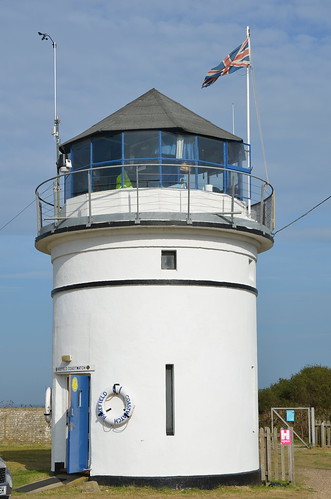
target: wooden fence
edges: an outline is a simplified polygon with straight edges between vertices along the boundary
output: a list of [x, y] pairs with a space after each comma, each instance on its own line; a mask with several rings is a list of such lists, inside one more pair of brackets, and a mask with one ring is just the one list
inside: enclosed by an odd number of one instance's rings
[[269, 428], [260, 428], [259, 436], [260, 456], [261, 479], [263, 483], [268, 484], [272, 482], [285, 482], [295, 485], [294, 449], [292, 437], [292, 444], [284, 445], [280, 443], [280, 433], [275, 427], [272, 433]]
[[327, 446], [331, 446], [331, 422], [329, 421], [316, 421], [315, 424], [315, 439], [316, 445], [322, 447]]

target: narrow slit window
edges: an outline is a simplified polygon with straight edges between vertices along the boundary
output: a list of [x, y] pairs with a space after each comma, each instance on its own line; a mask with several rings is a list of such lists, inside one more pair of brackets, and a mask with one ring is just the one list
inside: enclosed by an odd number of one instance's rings
[[174, 365], [169, 363], [166, 367], [166, 435], [174, 436]]
[[162, 250], [161, 253], [161, 269], [174, 270], [176, 270], [177, 266], [177, 258], [176, 251], [174, 250]]

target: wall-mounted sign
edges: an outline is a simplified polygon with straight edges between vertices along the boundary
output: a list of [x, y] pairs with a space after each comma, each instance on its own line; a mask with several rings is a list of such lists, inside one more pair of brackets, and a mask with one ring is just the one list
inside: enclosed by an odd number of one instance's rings
[[64, 366], [56, 367], [55, 372], [58, 374], [77, 373], [90, 372], [95, 371], [95, 370], [94, 366], [90, 365], [80, 365], [78, 366]]
[[292, 410], [286, 410], [286, 421], [289, 422], [294, 422], [295, 420], [295, 411], [291, 409]]
[[292, 443], [292, 433], [290, 429], [281, 429], [280, 432], [280, 441], [282, 445], [288, 445]]

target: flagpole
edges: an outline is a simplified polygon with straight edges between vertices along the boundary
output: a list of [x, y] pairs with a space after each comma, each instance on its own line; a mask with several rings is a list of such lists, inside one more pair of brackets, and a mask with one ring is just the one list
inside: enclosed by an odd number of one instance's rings
[[[250, 147], [251, 141], [250, 120], [250, 65], [251, 57], [250, 36], [250, 29], [247, 25], [247, 37], [248, 41], [249, 57], [249, 64], [247, 65], [246, 72], [246, 81], [247, 107], [247, 143]], [[248, 156], [248, 167], [251, 168], [251, 162], [250, 153]]]
[[[247, 25], [246, 31], [248, 43], [249, 57], [249, 63], [246, 69], [246, 83], [247, 89], [246, 87], [247, 103], [247, 143], [249, 148], [248, 155], [248, 160], [247, 165], [250, 171], [251, 169], [251, 147], [250, 112], [250, 69], [251, 57], [250, 34], [250, 29]], [[251, 190], [250, 179], [248, 175], [247, 179], [248, 183], [247, 188], [248, 186], [247, 199], [247, 206], [248, 216], [252, 215], [251, 214]]]

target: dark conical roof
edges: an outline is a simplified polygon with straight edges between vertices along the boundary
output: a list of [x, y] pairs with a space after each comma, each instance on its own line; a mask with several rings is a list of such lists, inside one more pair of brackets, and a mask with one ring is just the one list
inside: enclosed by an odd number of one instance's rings
[[75, 137], [61, 145], [64, 152], [71, 143], [95, 134], [106, 132], [116, 132], [132, 130], [171, 129], [180, 130], [184, 132], [222, 139], [237, 141], [243, 141], [240, 137], [234, 135], [222, 129], [154, 89], [152, 89], [136, 99]]

